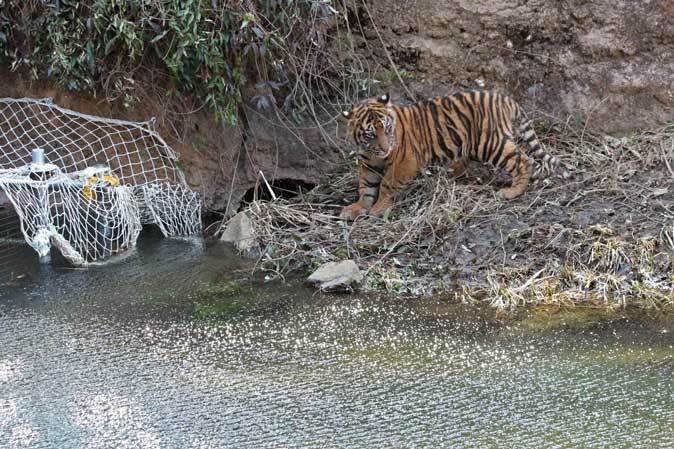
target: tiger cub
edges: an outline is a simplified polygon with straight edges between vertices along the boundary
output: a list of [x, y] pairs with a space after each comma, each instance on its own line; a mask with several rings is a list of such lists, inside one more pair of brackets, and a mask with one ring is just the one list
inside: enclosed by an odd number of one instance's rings
[[456, 177], [463, 173], [469, 160], [488, 162], [512, 175], [512, 186], [498, 190], [497, 195], [502, 198], [511, 199], [523, 194], [532, 175], [532, 160], [527, 153], [543, 163], [546, 168], [554, 168], [557, 160], [544, 152], [529, 121], [520, 107], [512, 98], [493, 91], [465, 91], [404, 106], [393, 104], [387, 94], [377, 98], [365, 100], [342, 113], [348, 121], [348, 129], [360, 150], [359, 201], [342, 209], [341, 217], [351, 219], [368, 212], [374, 216], [379, 216], [392, 206], [394, 193], [405, 183], [417, 175], [423, 168], [441, 161], [452, 161], [451, 166]]

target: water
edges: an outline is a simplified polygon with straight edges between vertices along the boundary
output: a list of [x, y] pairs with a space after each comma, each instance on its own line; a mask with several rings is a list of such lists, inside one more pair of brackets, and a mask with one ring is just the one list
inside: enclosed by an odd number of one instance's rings
[[57, 259], [54, 266], [38, 266], [29, 251], [15, 251], [12, 282], [0, 288], [0, 448], [365, 448], [460, 447], [465, 448], [674, 447], [674, 327], [672, 317], [625, 314], [592, 314], [584, 318], [564, 312], [516, 320], [496, 318], [491, 311], [434, 300], [414, 300], [353, 296], [323, 296], [301, 287], [261, 286], [213, 295], [212, 282], [244, 278], [251, 268], [222, 246], [168, 239], [145, 233], [136, 252], [120, 262], [87, 270], [66, 269]]

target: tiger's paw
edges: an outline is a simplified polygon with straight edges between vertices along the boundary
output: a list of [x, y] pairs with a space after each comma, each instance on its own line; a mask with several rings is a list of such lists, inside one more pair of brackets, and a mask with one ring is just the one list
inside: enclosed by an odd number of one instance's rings
[[507, 187], [501, 189], [496, 192], [496, 197], [500, 199], [504, 199], [509, 200], [513, 199], [523, 194], [526, 189], [519, 188], [515, 187]]
[[387, 203], [376, 203], [372, 208], [369, 213], [370, 216], [377, 217], [381, 217], [385, 215], [387, 211], [391, 209], [392, 205], [393, 204]]
[[364, 207], [356, 203], [349, 206], [344, 207], [341, 212], [339, 216], [342, 219], [353, 220], [359, 216], [367, 213], [367, 209]]
[[462, 176], [465, 172], [466, 170], [466, 164], [460, 160], [449, 165], [449, 173], [450, 171], [452, 177], [454, 178], [458, 178]]

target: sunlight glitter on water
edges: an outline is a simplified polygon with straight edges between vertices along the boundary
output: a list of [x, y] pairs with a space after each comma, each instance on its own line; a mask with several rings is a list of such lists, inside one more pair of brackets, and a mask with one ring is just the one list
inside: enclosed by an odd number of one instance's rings
[[252, 295], [224, 297], [221, 303], [236, 302], [237, 307], [224, 308], [221, 316], [198, 316], [199, 286], [248, 268], [223, 248], [194, 246], [182, 241], [149, 241], [129, 260], [83, 272], [47, 267], [37, 270], [30, 285], [0, 292], [0, 447], [77, 448], [81, 447], [242, 448], [281, 447], [301, 448], [424, 447], [674, 447], [674, 351], [670, 320], [617, 317], [575, 328], [537, 330], [514, 322], [501, 322], [473, 307], [448, 304], [438, 300], [413, 300], [356, 296], [322, 296], [301, 287], [259, 286]]

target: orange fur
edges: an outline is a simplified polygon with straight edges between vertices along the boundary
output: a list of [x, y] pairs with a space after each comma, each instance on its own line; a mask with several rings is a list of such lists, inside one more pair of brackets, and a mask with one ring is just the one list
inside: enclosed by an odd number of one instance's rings
[[511, 173], [512, 185], [496, 192], [501, 198], [512, 199], [525, 192], [532, 174], [532, 160], [527, 153], [553, 167], [557, 161], [542, 150], [531, 125], [517, 103], [508, 96], [488, 91], [467, 91], [402, 106], [393, 104], [387, 95], [363, 101], [344, 113], [349, 122], [349, 131], [360, 150], [359, 201], [342, 209], [341, 217], [352, 219], [366, 213], [377, 216], [393, 205], [393, 196], [398, 189], [430, 164], [451, 161], [455, 176], [460, 176], [469, 160], [488, 162]]

